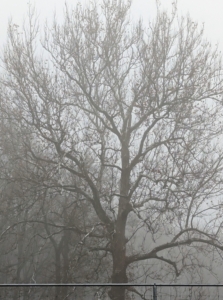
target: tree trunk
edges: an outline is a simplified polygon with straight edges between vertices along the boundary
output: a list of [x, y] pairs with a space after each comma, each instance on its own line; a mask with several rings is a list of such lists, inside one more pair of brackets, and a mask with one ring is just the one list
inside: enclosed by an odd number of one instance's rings
[[[112, 245], [113, 267], [112, 279], [112, 283], [127, 283], [128, 279], [126, 273], [126, 239], [125, 235], [126, 225], [128, 215], [131, 210], [131, 205], [130, 207], [128, 196], [130, 185], [129, 157], [129, 152], [127, 147], [123, 147], [122, 154], [122, 171], [120, 183], [120, 188], [119, 209], [118, 214], [115, 226], [115, 231], [111, 245]], [[112, 287], [109, 293], [109, 297], [113, 300], [125, 300], [125, 287]]]
[[[63, 275], [62, 282], [64, 283], [68, 283], [69, 264], [69, 241], [70, 235], [68, 231], [66, 231], [64, 232], [62, 248], [63, 266]], [[62, 300], [63, 298], [64, 300], [68, 293], [68, 287], [63, 287], [62, 292]]]
[[[60, 253], [60, 249], [55, 249], [55, 271], [56, 283], [61, 283], [61, 266]], [[59, 300], [60, 299], [61, 287], [57, 286], [59, 287], [55, 287], [55, 300]]]
[[[125, 242], [125, 238], [122, 231], [119, 232], [114, 234], [114, 237], [112, 245], [113, 263], [112, 283], [127, 283], [128, 281], [126, 273], [126, 259]], [[125, 298], [125, 287], [112, 287], [110, 291], [109, 292], [109, 297], [113, 300], [124, 300]]]
[[[25, 223], [21, 226], [21, 230], [18, 231], [18, 258], [16, 274], [16, 283], [21, 283], [21, 272], [24, 266], [24, 238], [26, 231], [26, 225]], [[18, 288], [19, 289], [15, 289], [14, 295], [13, 299], [21, 299], [22, 296], [24, 299], [24, 293], [21, 292], [25, 290], [26, 289], [22, 289]]]

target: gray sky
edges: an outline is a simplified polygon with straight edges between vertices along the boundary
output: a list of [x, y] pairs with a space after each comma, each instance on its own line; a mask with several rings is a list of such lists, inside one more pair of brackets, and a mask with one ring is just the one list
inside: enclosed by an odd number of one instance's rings
[[[194, 20], [199, 22], [200, 24], [205, 23], [205, 32], [208, 39], [213, 41], [214, 43], [219, 42], [220, 48], [223, 48], [223, 0], [178, 0], [179, 11], [184, 14], [189, 13]], [[29, 0], [0, 0], [1, 7], [0, 12], [0, 19], [1, 23], [0, 30], [0, 42], [2, 42], [6, 39], [7, 25], [9, 17], [13, 17], [15, 23], [20, 24], [27, 11], [28, 3]], [[30, 0], [30, 4], [35, 3], [38, 12], [40, 13], [41, 19], [52, 15], [53, 11], [56, 9], [58, 15], [61, 15], [64, 7], [65, 0]], [[155, 0], [133, 0], [133, 11], [134, 15], [142, 15], [145, 21], [149, 16], [153, 15], [155, 10]], [[169, 8], [171, 8], [173, 0], [160, 0], [162, 6]], [[77, 0], [67, 0], [68, 4], [76, 5]]]

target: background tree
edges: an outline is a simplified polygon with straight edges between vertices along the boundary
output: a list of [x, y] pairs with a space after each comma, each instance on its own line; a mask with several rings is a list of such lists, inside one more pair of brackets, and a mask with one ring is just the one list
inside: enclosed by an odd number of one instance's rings
[[[171, 15], [158, 10], [155, 20], [145, 27], [141, 21], [135, 24], [131, 22], [129, 14], [131, 2], [107, 0], [99, 4], [94, 2], [85, 7], [78, 4], [73, 10], [66, 7], [63, 24], [59, 24], [55, 19], [51, 28], [46, 26], [40, 43], [40, 31], [33, 11], [29, 15], [28, 26], [21, 31], [17, 25], [11, 23], [9, 27], [9, 39], [4, 51], [4, 72], [1, 82], [2, 113], [14, 119], [28, 157], [25, 163], [34, 165], [39, 175], [38, 185], [47, 189], [57, 189], [70, 192], [81, 201], [90, 203], [92, 209], [91, 234], [85, 234], [84, 239], [91, 251], [102, 257], [110, 256], [112, 263], [110, 274], [112, 283], [121, 283], [136, 279], [138, 275], [136, 271], [143, 260], [145, 278], [153, 277], [160, 278], [162, 272], [150, 267], [157, 261], [172, 268], [176, 277], [194, 256], [191, 246], [210, 245], [223, 250], [217, 239], [218, 227], [207, 226], [204, 217], [209, 218], [211, 211], [215, 219], [221, 203], [216, 200], [222, 191], [222, 151], [220, 142], [222, 137], [222, 108], [221, 97], [223, 89], [221, 56], [203, 37], [203, 30], [188, 18], [177, 18], [175, 4]], [[112, 288], [109, 292], [110, 299], [123, 300], [126, 294], [125, 288]], [[90, 247], [92, 239], [97, 246]], [[139, 291], [130, 290], [139, 295]]]
[[[78, 281], [83, 282], [91, 278], [92, 282], [98, 278], [100, 259], [92, 256], [90, 252], [86, 251], [85, 240], [88, 235], [94, 235], [91, 225], [88, 221], [89, 218], [93, 219], [92, 213], [85, 203], [70, 193], [59, 189], [47, 189], [41, 186], [43, 177], [47, 175], [47, 166], [41, 165], [36, 168], [33, 163], [27, 164], [30, 159], [26, 152], [12, 119], [3, 117], [1, 127], [1, 155], [0, 159], [1, 167], [1, 207], [0, 214], [1, 230], [0, 239], [1, 243], [0, 262], [0, 277], [1, 283], [42, 282], [57, 283]], [[28, 299], [38, 297], [52, 299], [62, 299], [72, 295], [79, 298], [83, 298], [89, 291], [69, 289], [65, 287], [55, 289], [55, 294], [49, 289], [15, 289], [11, 292], [8, 288], [0, 290], [0, 296], [9, 299]], [[95, 243], [91, 239], [91, 247]]]

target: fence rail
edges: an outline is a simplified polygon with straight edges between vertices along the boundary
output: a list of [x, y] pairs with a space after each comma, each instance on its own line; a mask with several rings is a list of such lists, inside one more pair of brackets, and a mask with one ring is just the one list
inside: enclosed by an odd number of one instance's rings
[[210, 285], [202, 284], [162, 284], [158, 283], [148, 284], [144, 283], [140, 284], [128, 283], [10, 283], [8, 284], [0, 284], [0, 287], [58, 287], [56, 286], [65, 287], [67, 286], [72, 287], [113, 287], [111, 286], [118, 287], [167, 287], [223, 287], [223, 284], [208, 284]]
[[[166, 295], [165, 297], [161, 296], [160, 289], [163, 288], [174, 288], [181, 287], [188, 288], [192, 291], [193, 288], [197, 287], [204, 288], [202, 287], [209, 288], [222, 288], [223, 284], [208, 284], [210, 285], [204, 284], [179, 284], [157, 283], [149, 284], [145, 283], [2, 283], [0, 286], [0, 292], [2, 288], [34, 288], [49, 287], [47, 288], [53, 287], [57, 288], [68, 287], [78, 288], [78, 287], [82, 288], [93, 287], [127, 287], [125, 288], [134, 287], [146, 287], [150, 288], [151, 294], [151, 300], [167, 299]], [[176, 299], [195, 299], [189, 296], [181, 298], [173, 298]], [[219, 298], [219, 293], [217, 298], [212, 298], [208, 297], [207, 299], [219, 299], [223, 299], [223, 295]], [[174, 299], [168, 295], [169, 299]], [[159, 293], [157, 292], [159, 287]], [[204, 298], [199, 298], [200, 300]], [[2, 299], [1, 297], [0, 295], [0, 299]], [[41, 299], [43, 298], [38, 298]], [[102, 298], [97, 298], [100, 299]]]

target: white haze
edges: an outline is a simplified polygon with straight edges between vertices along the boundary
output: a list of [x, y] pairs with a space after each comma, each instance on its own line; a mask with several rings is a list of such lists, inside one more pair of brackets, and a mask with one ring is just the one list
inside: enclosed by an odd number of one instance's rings
[[[178, 4], [179, 12], [185, 15], [189, 13], [193, 20], [201, 24], [204, 23], [205, 27], [205, 34], [209, 40], [210, 40], [214, 43], [219, 43], [221, 49], [223, 46], [223, 37], [222, 33], [223, 23], [222, 13], [223, 7], [223, 0], [178, 0]], [[7, 33], [7, 27], [9, 18], [12, 18], [16, 24], [22, 24], [22, 21], [28, 9], [28, 4], [35, 5], [40, 19], [43, 22], [46, 18], [51, 19], [55, 10], [58, 18], [62, 18], [63, 12], [65, 5], [65, 0], [29, 0], [31, 1], [23, 0], [0, 0], [0, 18], [1, 22], [0, 31], [0, 44], [2, 49], [2, 45], [6, 39]], [[155, 14], [156, 8], [156, 0], [133, 0], [132, 11], [133, 17], [137, 17], [141, 16], [146, 22]], [[171, 9], [174, 0], [159, 0], [161, 7]], [[67, 0], [67, 5], [75, 5], [78, 1], [76, 0]], [[80, 0], [79, 2], [83, 3], [88, 2], [85, 0]]]

